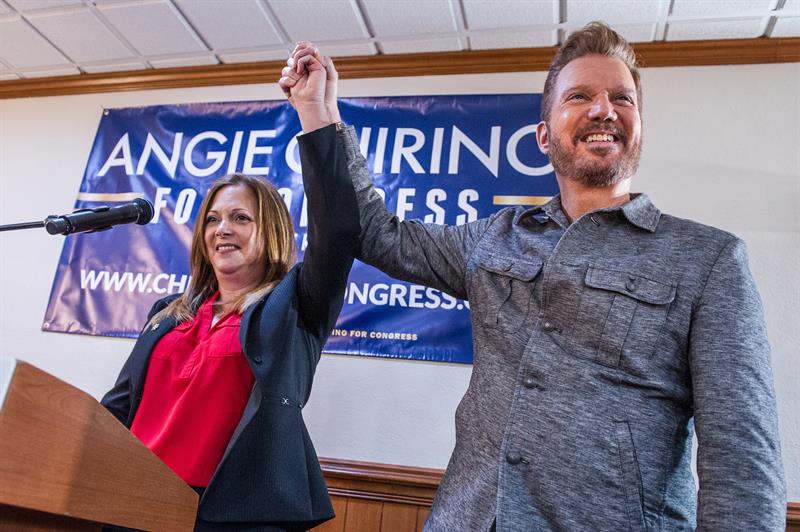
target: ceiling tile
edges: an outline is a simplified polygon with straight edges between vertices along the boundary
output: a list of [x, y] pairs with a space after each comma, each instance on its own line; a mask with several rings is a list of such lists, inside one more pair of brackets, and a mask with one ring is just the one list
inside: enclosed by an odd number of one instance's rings
[[744, 19], [736, 20], [712, 21], [708, 20], [696, 21], [683, 21], [669, 22], [667, 29], [667, 41], [673, 41], [723, 39], [743, 39], [760, 37], [765, 29], [765, 19]]
[[[634, 43], [647, 42], [651, 42], [654, 38], [656, 27], [656, 23], [651, 23], [647, 24], [614, 24], [613, 29], [629, 42]], [[576, 26], [568, 28], [567, 32], [568, 35], [578, 30], [583, 26]]]
[[770, 36], [773, 37], [800, 37], [800, 17], [782, 17], [777, 19], [777, 21]]
[[602, 20], [611, 25], [622, 23], [655, 22], [661, 17], [669, 3], [662, 0], [638, 0], [634, 2], [627, 0], [606, 0], [602, 2], [595, 0], [569, 0], [566, 4], [566, 22], [572, 26], [579, 24], [584, 24], [596, 20]]
[[16, 11], [25, 13], [36, 10], [54, 8], [73, 5], [82, 5], [81, 0], [6, 0]]
[[4, 4], [0, 3], [0, 14], [12, 13], [11, 9]]
[[347, 0], [271, 0], [270, 5], [278, 17], [282, 26], [292, 41], [307, 40], [316, 41], [349, 39], [369, 37], [361, 16], [354, 11], [354, 3]]
[[217, 60], [214, 56], [202, 56], [198, 57], [174, 58], [167, 59], [151, 60], [148, 61], [156, 68], [165, 68], [191, 66], [202, 66], [219, 64]]
[[633, 43], [652, 42], [654, 38], [656, 30], [656, 23], [649, 24], [617, 25], [613, 28], [629, 42]]
[[451, 38], [422, 39], [399, 41], [381, 40], [380, 44], [385, 54], [419, 53], [424, 52], [460, 51], [462, 48], [460, 41], [456, 36]]
[[20, 68], [62, 64], [69, 62], [60, 53], [25, 22], [20, 18], [0, 21], [0, 56], [10, 64]]
[[537, 25], [549, 25], [558, 23], [558, 14], [557, 1], [551, 0], [462, 0], [466, 19], [466, 29], [483, 29]]
[[256, 0], [241, 0], [222, 3], [218, 2], [191, 0], [177, 0], [177, 5], [193, 26], [213, 49], [229, 49], [276, 45], [282, 43], [280, 38], [260, 6]]
[[78, 62], [103, 60], [130, 57], [134, 56], [94, 14], [87, 10], [82, 10], [59, 14], [30, 15], [28, 19], [41, 33], [71, 59]]
[[322, 52], [327, 55], [332, 57], [365, 56], [374, 55], [378, 52], [372, 43], [366, 43], [362, 44], [330, 45], [322, 46]]
[[671, 16], [679, 18], [716, 18], [724, 16], [736, 16], [740, 15], [745, 16], [754, 14], [765, 15], [775, 6], [777, 0], [674, 0]]
[[782, 10], [777, 13], [783, 13], [785, 12], [793, 14], [800, 14], [800, 0], [787, 0], [784, 5]]
[[557, 45], [557, 31], [555, 30], [535, 31], [499, 32], [489, 32], [471, 33], [469, 37], [472, 50], [489, 49], [516, 48], [531, 47], [547, 47]]
[[289, 56], [290, 51], [287, 49], [282, 49], [280, 50], [261, 51], [253, 52], [233, 53], [217, 54], [223, 63], [235, 63], [250, 62], [267, 61], [286, 60]]
[[372, 28], [377, 36], [411, 35], [453, 32], [457, 30], [456, 23], [450, 2], [446, 0], [407, 0], [402, 2], [381, 0], [361, 0], [364, 6]]
[[76, 75], [80, 74], [80, 71], [75, 67], [67, 67], [63, 68], [40, 70], [28, 72], [22, 72], [22, 74], [25, 78], [48, 77]]
[[194, 52], [206, 50], [205, 46], [199, 42], [174, 11], [167, 5], [162, 2], [155, 3], [116, 5], [112, 4], [98, 6], [101, 12], [142, 55], [149, 55]]
[[81, 69], [88, 73], [101, 73], [123, 71], [141, 70], [146, 68], [146, 65], [140, 62], [121, 62], [119, 63], [100, 65], [81, 65]]

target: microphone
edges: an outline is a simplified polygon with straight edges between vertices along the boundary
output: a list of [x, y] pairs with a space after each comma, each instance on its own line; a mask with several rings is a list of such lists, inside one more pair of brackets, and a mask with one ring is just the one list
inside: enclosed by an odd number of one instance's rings
[[148, 200], [137, 198], [128, 203], [112, 207], [104, 206], [88, 209], [77, 210], [72, 213], [59, 216], [48, 216], [44, 222], [44, 226], [48, 233], [53, 235], [58, 234], [67, 235], [73, 233], [104, 231], [116, 225], [134, 223], [141, 225], [147, 224], [152, 218], [154, 214], [153, 206]]

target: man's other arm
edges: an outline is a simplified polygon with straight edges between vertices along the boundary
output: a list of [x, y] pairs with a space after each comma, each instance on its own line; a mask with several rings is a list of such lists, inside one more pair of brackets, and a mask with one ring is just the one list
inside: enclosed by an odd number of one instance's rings
[[761, 301], [749, 270], [744, 242], [733, 238], [721, 252], [708, 278], [702, 295], [694, 310], [690, 335], [690, 359], [698, 449], [697, 465], [699, 482], [697, 530], [785, 530], [786, 496], [769, 348]]
[[[480, 220], [461, 226], [442, 226], [415, 221], [403, 222], [388, 212], [381, 197], [376, 191], [353, 129], [347, 128], [339, 134], [344, 144], [347, 166], [356, 192], [361, 230], [358, 258], [396, 278], [433, 287], [463, 299], [468, 299], [465, 280], [468, 257], [491, 220]], [[338, 90], [338, 75], [331, 59], [326, 57], [309, 41], [301, 41], [296, 47], [281, 74], [279, 84], [298, 114], [303, 130], [310, 139], [314, 139], [321, 134], [319, 130], [340, 120], [337, 100]]]

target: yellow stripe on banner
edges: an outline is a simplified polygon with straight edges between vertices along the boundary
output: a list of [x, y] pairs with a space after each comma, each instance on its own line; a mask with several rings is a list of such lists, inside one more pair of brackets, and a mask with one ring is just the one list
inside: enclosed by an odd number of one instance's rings
[[493, 197], [493, 205], [530, 205], [534, 206], [538, 205], [542, 205], [548, 202], [553, 197], [547, 196], [516, 196], [508, 195], [510, 196], [499, 195]]
[[97, 202], [101, 201], [114, 202], [118, 202], [131, 201], [135, 199], [144, 197], [144, 193], [138, 192], [130, 192], [126, 193], [79, 193], [76, 199], [83, 201], [90, 201]]

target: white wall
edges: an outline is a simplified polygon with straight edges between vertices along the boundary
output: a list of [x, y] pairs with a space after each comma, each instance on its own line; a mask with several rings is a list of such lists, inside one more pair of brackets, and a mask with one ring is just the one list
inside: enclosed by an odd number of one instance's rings
[[[646, 191], [663, 210], [739, 233], [748, 242], [752, 268], [764, 299], [770, 336], [790, 501], [800, 501], [800, 366], [800, 349], [800, 147], [800, 64], [648, 69], [644, 71], [644, 154], [634, 189]], [[469, 381], [470, 366], [325, 355], [319, 367], [312, 399], [304, 413], [320, 456], [444, 468], [454, 442], [454, 410]], [[117, 93], [0, 101], [0, 223], [31, 221], [72, 209], [102, 108], [203, 101], [225, 101], [282, 98], [277, 86], [247, 85], [243, 86]], [[41, 325], [62, 243], [61, 237], [51, 237], [40, 229], [0, 234], [0, 354], [26, 360], [98, 397], [111, 385], [133, 342], [124, 340], [40, 332]], [[342, 96], [541, 92], [544, 73], [525, 73], [342, 81]]]

